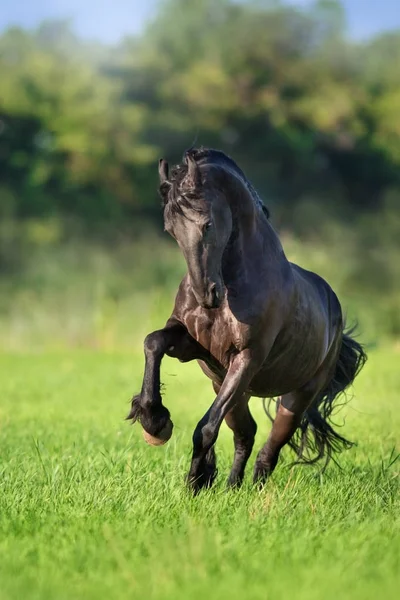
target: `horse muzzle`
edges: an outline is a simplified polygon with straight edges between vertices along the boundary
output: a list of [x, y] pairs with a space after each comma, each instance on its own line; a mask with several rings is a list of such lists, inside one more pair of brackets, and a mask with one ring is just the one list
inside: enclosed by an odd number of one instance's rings
[[212, 283], [209, 287], [207, 292], [205, 296], [199, 302], [202, 307], [206, 309], [215, 309], [219, 308], [222, 302], [223, 295], [222, 290], [222, 286], [220, 286], [216, 283]]

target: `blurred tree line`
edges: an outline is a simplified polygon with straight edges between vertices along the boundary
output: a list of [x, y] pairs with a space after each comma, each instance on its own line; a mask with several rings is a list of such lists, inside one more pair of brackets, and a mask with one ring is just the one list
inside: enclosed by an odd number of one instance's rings
[[305, 11], [274, 1], [195, 0], [166, 0], [141, 36], [122, 40], [118, 46], [111, 48], [83, 42], [74, 35], [67, 22], [48, 22], [32, 32], [12, 28], [0, 36], [0, 217], [16, 219], [69, 216], [93, 225], [97, 222], [126, 223], [141, 214], [154, 218], [160, 212], [156, 199], [156, 161], [160, 155], [178, 161], [183, 150], [195, 142], [220, 148], [233, 156], [253, 181], [283, 224], [299, 229], [312, 212], [305, 210], [303, 218], [296, 207], [312, 202], [347, 219], [353, 215], [400, 205], [400, 32], [387, 34], [362, 44], [348, 41], [343, 7], [338, 0], [321, 0]]
[[[362, 44], [348, 39], [343, 8], [338, 0], [320, 0], [305, 11], [275, 0], [164, 0], [142, 35], [125, 39], [114, 48], [77, 39], [67, 22], [44, 22], [35, 32], [13, 28], [0, 35], [0, 342], [25, 344], [29, 337], [35, 346], [41, 335], [53, 339], [56, 326], [61, 340], [65, 338], [64, 321], [70, 323], [68, 336], [85, 344], [100, 339], [96, 327], [119, 340], [141, 324], [149, 329], [170, 303], [182, 266], [178, 252], [152, 233], [150, 225], [162, 222], [158, 190], [157, 160], [161, 155], [175, 162], [192, 143], [214, 146], [230, 154], [245, 171], [272, 210], [274, 224], [281, 229], [289, 258], [324, 275], [334, 285], [351, 317], [356, 314], [370, 335], [400, 337], [400, 44], [400, 32], [384, 34]], [[147, 242], [136, 235], [145, 231]]]

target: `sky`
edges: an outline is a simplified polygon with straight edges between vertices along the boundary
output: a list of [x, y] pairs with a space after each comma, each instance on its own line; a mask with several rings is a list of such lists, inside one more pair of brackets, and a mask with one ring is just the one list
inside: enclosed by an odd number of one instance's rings
[[[139, 32], [154, 14], [158, 0], [0, 0], [0, 31], [12, 25], [16, 25], [28, 28], [36, 27], [42, 20], [49, 19], [71, 18], [76, 32], [86, 38], [95, 39], [108, 43], [115, 43], [123, 36]], [[400, 28], [400, 0], [343, 0], [347, 15], [350, 36], [356, 39], [365, 39], [381, 31]], [[291, 4], [308, 5], [313, 0], [291, 0]]]

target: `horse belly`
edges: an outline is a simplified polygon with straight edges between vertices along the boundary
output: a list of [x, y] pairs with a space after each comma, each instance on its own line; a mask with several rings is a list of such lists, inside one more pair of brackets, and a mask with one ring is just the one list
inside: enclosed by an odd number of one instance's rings
[[262, 369], [253, 379], [248, 389], [248, 393], [256, 397], [267, 398], [271, 398], [284, 395], [293, 391], [299, 389], [307, 383], [311, 379], [313, 375], [308, 376], [300, 375], [300, 373], [297, 377], [292, 374], [288, 377], [281, 377], [274, 372], [267, 369]]

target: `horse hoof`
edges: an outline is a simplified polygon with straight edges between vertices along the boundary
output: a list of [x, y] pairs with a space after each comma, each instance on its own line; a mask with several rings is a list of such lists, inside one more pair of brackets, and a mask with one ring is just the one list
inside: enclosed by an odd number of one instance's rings
[[167, 424], [164, 427], [157, 435], [156, 437], [150, 434], [143, 429], [143, 437], [147, 444], [154, 446], [159, 446], [163, 445], [168, 442], [172, 435], [173, 425], [172, 421], [168, 420]]

